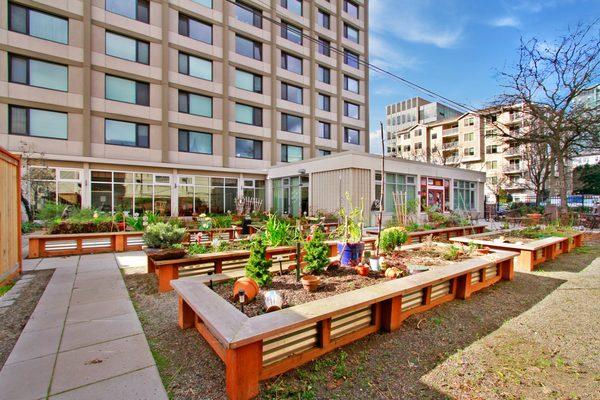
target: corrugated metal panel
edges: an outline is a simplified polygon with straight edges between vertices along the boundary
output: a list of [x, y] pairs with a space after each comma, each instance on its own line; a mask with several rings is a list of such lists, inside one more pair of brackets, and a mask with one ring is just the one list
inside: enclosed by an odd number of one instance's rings
[[331, 322], [331, 330], [330, 335], [331, 339], [334, 339], [344, 335], [355, 331], [371, 325], [372, 311], [371, 306], [345, 314], [334, 317]]
[[342, 207], [347, 207], [345, 193], [349, 192], [355, 207], [358, 207], [362, 198], [364, 202], [365, 212], [365, 216], [368, 216], [368, 212], [371, 204], [371, 171], [367, 169], [352, 168], [326, 171], [311, 174], [311, 205], [312, 211], [322, 210], [323, 211], [335, 212]]
[[273, 338], [268, 339], [263, 342], [263, 366], [269, 365], [282, 360], [292, 355], [306, 351], [317, 346], [318, 342], [317, 337], [318, 332], [316, 324], [312, 324], [293, 331], [284, 333]]

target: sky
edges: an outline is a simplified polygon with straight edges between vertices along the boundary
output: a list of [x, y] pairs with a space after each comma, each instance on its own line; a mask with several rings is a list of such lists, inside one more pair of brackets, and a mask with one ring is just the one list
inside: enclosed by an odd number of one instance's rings
[[[460, 103], [476, 108], [488, 105], [501, 90], [499, 73], [508, 70], [515, 62], [520, 39], [535, 37], [542, 40], [552, 41], [580, 21], [589, 22], [600, 16], [600, 0], [382, 0], [370, 0], [369, 13], [370, 22], [369, 43], [370, 63], [394, 73]], [[418, 95], [432, 101], [427, 95], [410, 88], [393, 78], [371, 71], [370, 76], [370, 131], [379, 130], [379, 122], [385, 123], [385, 105]]]

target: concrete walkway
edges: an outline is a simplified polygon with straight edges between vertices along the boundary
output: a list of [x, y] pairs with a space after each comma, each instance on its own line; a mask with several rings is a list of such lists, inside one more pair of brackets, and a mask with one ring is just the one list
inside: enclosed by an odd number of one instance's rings
[[0, 396], [3, 400], [22, 399], [32, 400], [43, 399], [129, 399], [168, 399], [141, 326], [128, 294], [114, 254], [100, 254], [74, 257], [25, 260], [24, 270], [56, 269], [46, 289], [0, 373]]

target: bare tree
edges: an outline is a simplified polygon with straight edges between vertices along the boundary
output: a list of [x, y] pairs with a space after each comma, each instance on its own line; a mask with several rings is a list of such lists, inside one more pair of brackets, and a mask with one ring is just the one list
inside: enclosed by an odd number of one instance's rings
[[495, 197], [496, 207], [498, 207], [500, 200], [501, 196], [506, 193], [506, 189], [510, 182], [509, 178], [505, 175], [500, 175], [496, 176], [491, 176], [486, 178], [486, 186]]
[[48, 175], [43, 152], [36, 152], [32, 144], [21, 142], [19, 146], [19, 151], [21, 154], [22, 170], [21, 183], [22, 181], [21, 201], [27, 215], [29, 222], [33, 222], [35, 217], [35, 211], [38, 207], [44, 189], [42, 179], [48, 179]]
[[443, 165], [450, 165], [452, 166], [457, 165], [461, 162], [462, 156], [459, 151], [457, 156], [450, 156], [444, 153], [443, 149], [438, 146], [434, 145], [430, 151], [430, 162], [434, 164]]
[[520, 145], [533, 143], [547, 145], [556, 164], [557, 177], [560, 183], [559, 193], [563, 210], [567, 207], [567, 186], [569, 160], [583, 151], [600, 148], [600, 106], [590, 107], [577, 101], [577, 97], [600, 78], [600, 19], [588, 24], [580, 23], [572, 29], [552, 43], [533, 38], [528, 40], [521, 39], [518, 61], [512, 70], [501, 73], [502, 83], [505, 92], [497, 101], [497, 105], [522, 105], [525, 112], [536, 123], [536, 128], [528, 131], [526, 123], [523, 129], [511, 130], [497, 122], [501, 137], [510, 138]]
[[521, 155], [526, 167], [524, 174], [524, 188], [531, 190], [535, 193], [535, 202], [538, 206], [546, 190], [546, 184], [553, 170], [553, 161], [549, 153], [548, 145], [540, 143], [531, 143], [523, 148]]

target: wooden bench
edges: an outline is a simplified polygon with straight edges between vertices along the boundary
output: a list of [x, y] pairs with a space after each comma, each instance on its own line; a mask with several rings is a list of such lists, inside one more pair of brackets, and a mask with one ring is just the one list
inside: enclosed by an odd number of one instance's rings
[[404, 319], [413, 314], [419, 313], [456, 298], [467, 299], [475, 292], [502, 280], [514, 279], [513, 262], [515, 252], [495, 251], [491, 254], [399, 279], [392, 280], [281, 310], [249, 318], [205, 285], [212, 279], [214, 283], [228, 277], [219, 275], [184, 278], [171, 282], [179, 298], [178, 324], [183, 329], [195, 327], [225, 364], [226, 391], [229, 399], [238, 400], [250, 399], [258, 394], [259, 382], [297, 367], [322, 355], [377, 331], [391, 332], [398, 329]]
[[494, 249], [512, 251], [520, 253], [516, 259], [516, 268], [527, 271], [532, 271], [540, 264], [546, 261], [555, 259], [558, 255], [569, 252], [583, 244], [583, 232], [578, 232], [569, 237], [550, 237], [522, 244], [508, 243], [501, 243], [486, 239], [489, 235], [506, 234], [519, 229], [518, 228], [499, 230], [499, 231], [470, 235], [462, 237], [452, 238], [451, 241], [466, 244], [472, 243], [485, 246]]

